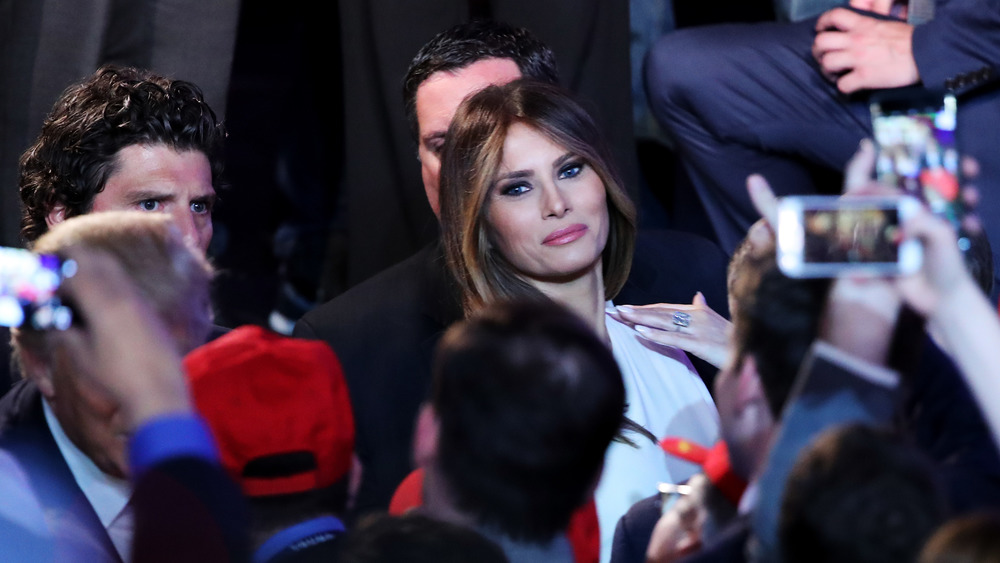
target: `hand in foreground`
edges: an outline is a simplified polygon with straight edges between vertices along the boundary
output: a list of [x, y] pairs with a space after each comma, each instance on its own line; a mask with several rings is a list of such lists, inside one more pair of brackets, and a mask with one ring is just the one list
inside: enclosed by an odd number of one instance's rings
[[[898, 316], [900, 298], [892, 284], [884, 279], [859, 279], [848, 276], [841, 276], [833, 283], [820, 332], [821, 339], [838, 348], [875, 364], [883, 364], [887, 357], [893, 328]], [[844, 197], [898, 194], [898, 190], [879, 184], [872, 179], [877, 152], [873, 143], [866, 139], [861, 142], [857, 151], [846, 167], [844, 179]], [[747, 183], [751, 198], [766, 222], [774, 223], [776, 214], [777, 202], [765, 179], [759, 176], [750, 176]]]
[[63, 257], [77, 261], [78, 273], [63, 282], [60, 292], [66, 300], [73, 303], [79, 318], [64, 334], [66, 346], [72, 360], [90, 368], [82, 371], [93, 379], [92, 383], [118, 401], [128, 426], [133, 429], [156, 416], [191, 411], [191, 402], [188, 394], [180, 355], [172, 338], [158, 316], [139, 294], [126, 274], [115, 260], [106, 252], [80, 248], [69, 248]]
[[725, 363], [728, 351], [730, 323], [708, 306], [700, 291], [695, 296], [691, 304], [658, 304], [642, 306], [620, 305], [608, 314], [617, 320], [634, 328], [643, 339], [654, 344], [677, 347], [702, 359], [719, 368]]
[[902, 87], [918, 83], [920, 78], [912, 50], [913, 26], [903, 22], [882, 20], [860, 14], [845, 8], [835, 8], [823, 14], [816, 23], [817, 34], [812, 47], [812, 53], [825, 77], [836, 84], [840, 91], [847, 94], [862, 90]]
[[915, 310], [933, 322], [938, 316], [958, 313], [950, 310], [947, 304], [961, 292], [982, 293], [969, 273], [959, 249], [954, 229], [945, 221], [932, 215], [929, 211], [923, 209], [904, 223], [902, 231], [905, 237], [919, 239], [923, 248], [923, 263], [919, 272], [909, 276], [900, 277], [897, 282], [900, 293], [906, 302]]
[[706, 496], [713, 485], [703, 473], [697, 473], [688, 480], [690, 493], [679, 497], [675, 503], [665, 511], [654, 527], [646, 553], [647, 563], [672, 563], [700, 550], [702, 546], [703, 529], [710, 518]]
[[[957, 243], [957, 236], [953, 227], [944, 220], [935, 216], [926, 207], [921, 207], [917, 214], [902, 225], [902, 237], [919, 239], [923, 250], [923, 263], [920, 271], [913, 275], [895, 278], [896, 293], [916, 311], [926, 317], [932, 316], [942, 295], [970, 289], [979, 291], [967, 269]], [[845, 174], [845, 195], [899, 195], [899, 189], [882, 185], [871, 179], [875, 167], [876, 151], [874, 144], [866, 138], [860, 145], [858, 150], [847, 166]], [[971, 157], [962, 161], [963, 174], [966, 179], [974, 179], [978, 174], [978, 165]], [[963, 227], [969, 232], [977, 231], [981, 228], [975, 215], [969, 211], [963, 220]], [[963, 189], [963, 196], [970, 211], [975, 206], [976, 190], [966, 185]]]

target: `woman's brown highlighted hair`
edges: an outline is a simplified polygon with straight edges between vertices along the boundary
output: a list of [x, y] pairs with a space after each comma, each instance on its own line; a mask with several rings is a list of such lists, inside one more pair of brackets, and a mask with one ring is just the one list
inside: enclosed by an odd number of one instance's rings
[[600, 131], [591, 117], [569, 93], [556, 86], [525, 79], [500, 86], [490, 86], [466, 99], [458, 109], [449, 129], [443, 151], [440, 188], [442, 238], [449, 267], [463, 294], [463, 304], [467, 315], [494, 301], [516, 298], [542, 298], [541, 293], [519, 276], [491, 242], [487, 223], [489, 196], [502, 163], [504, 141], [512, 124], [520, 123], [530, 127], [579, 157], [598, 174], [605, 187], [610, 225], [607, 243], [602, 254], [602, 266], [605, 288], [605, 298], [609, 299], [618, 293], [628, 277], [635, 243], [636, 221], [635, 207], [625, 191]]

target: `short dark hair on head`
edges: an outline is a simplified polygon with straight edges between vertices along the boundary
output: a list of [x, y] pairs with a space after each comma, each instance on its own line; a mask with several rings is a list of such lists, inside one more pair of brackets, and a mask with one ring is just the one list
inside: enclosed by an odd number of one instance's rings
[[921, 551], [918, 563], [994, 563], [1000, 559], [1000, 514], [994, 508], [950, 520], [936, 530]]
[[502, 58], [514, 60], [524, 77], [554, 84], [558, 83], [558, 72], [555, 57], [551, 50], [528, 30], [493, 20], [476, 19], [455, 26], [438, 34], [420, 49], [409, 66], [403, 84], [403, 99], [405, 111], [412, 135], [416, 139], [419, 134], [416, 112], [416, 94], [420, 85], [432, 75], [438, 72], [459, 70], [483, 59]]
[[458, 509], [474, 518], [479, 525], [498, 531], [516, 540], [546, 542], [566, 528], [574, 510], [581, 506], [599, 473], [606, 450], [620, 426], [625, 406], [624, 386], [612, 352], [581, 319], [553, 302], [508, 302], [491, 306], [452, 328], [444, 335], [435, 357], [432, 403], [439, 421], [437, 464], [447, 491]]
[[779, 417], [803, 362], [812, 344], [816, 340], [831, 281], [827, 279], [793, 279], [783, 275], [773, 260], [773, 253], [770, 258], [755, 262], [759, 281], [756, 287], [742, 287], [738, 283], [730, 289], [739, 288], [740, 295], [734, 302], [733, 348], [737, 366], [749, 356], [754, 358], [766, 399], [775, 419]]
[[857, 424], [826, 431], [800, 454], [786, 482], [780, 516], [779, 531], [784, 561], [894, 563], [915, 560], [923, 544], [945, 517], [946, 509], [942, 487], [928, 460], [917, 451], [888, 432]]
[[197, 86], [189, 82], [168, 79], [148, 71], [129, 67], [103, 66], [87, 79], [68, 88], [57, 101], [43, 124], [40, 136], [21, 157], [19, 186], [22, 205], [21, 236], [31, 243], [47, 230], [46, 217], [55, 206], [63, 205], [66, 218], [90, 212], [95, 197], [115, 170], [117, 153], [124, 147], [140, 144], [162, 144], [179, 151], [196, 150], [205, 154], [211, 166], [213, 185], [219, 189], [223, 164], [222, 144], [225, 132]]
[[341, 563], [464, 563], [471, 561], [479, 563], [506, 563], [508, 559], [500, 547], [474, 531], [455, 524], [433, 519], [424, 515], [412, 513], [400, 516], [392, 516], [385, 514], [374, 514], [364, 518], [341, 539], [337, 560]]

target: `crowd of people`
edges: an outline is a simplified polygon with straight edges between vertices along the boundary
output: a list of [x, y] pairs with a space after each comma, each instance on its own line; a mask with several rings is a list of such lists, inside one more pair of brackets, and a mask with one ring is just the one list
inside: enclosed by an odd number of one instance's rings
[[[992, 355], [1000, 345], [991, 242], [998, 229], [996, 71], [1000, 61], [1000, 1], [940, 0], [933, 16], [886, 0], [854, 0], [798, 22], [703, 27], [666, 34], [646, 56], [646, 96], [711, 220], [716, 242], [688, 232], [642, 230], [630, 178], [584, 96], [561, 84], [556, 56], [531, 30], [493, 19], [474, 19], [442, 30], [420, 48], [402, 78], [403, 104], [438, 237], [420, 251], [307, 312], [286, 335], [261, 326], [218, 326], [213, 319], [212, 211], [223, 190], [225, 127], [196, 84], [141, 68], [108, 64], [64, 91], [19, 161], [22, 239], [33, 254], [58, 257], [62, 279], [56, 297], [73, 315], [67, 328], [38, 321], [43, 303], [23, 300], [25, 321], [10, 329], [10, 360], [18, 379], [0, 398], [0, 559], [7, 561], [247, 561], [277, 563], [304, 561], [671, 562], [747, 561], [980, 562], [1000, 560], [1000, 368]], [[917, 240], [923, 260], [915, 274], [795, 278], [778, 261], [778, 196], [836, 190], [839, 198], [898, 197], [900, 189], [874, 180], [878, 155], [863, 101], [869, 92], [902, 87], [949, 90], [959, 97], [958, 132], [966, 213], [960, 228], [924, 207], [903, 219], [892, 241]], [[372, 214], [354, 218], [376, 224], [388, 219]]]

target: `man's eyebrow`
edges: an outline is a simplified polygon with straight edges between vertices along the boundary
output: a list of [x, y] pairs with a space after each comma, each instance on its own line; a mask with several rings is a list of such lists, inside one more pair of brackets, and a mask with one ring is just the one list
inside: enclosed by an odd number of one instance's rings
[[192, 201], [197, 202], [205, 202], [212, 203], [216, 201], [218, 197], [214, 190], [212, 193], [206, 194], [192, 198]]
[[127, 199], [138, 202], [138, 201], [149, 200], [161, 200], [170, 199], [176, 197], [176, 193], [172, 191], [168, 190], [142, 189], [139, 190], [128, 192]]

